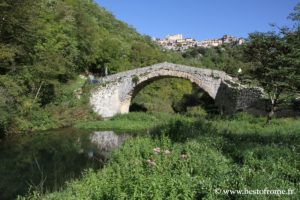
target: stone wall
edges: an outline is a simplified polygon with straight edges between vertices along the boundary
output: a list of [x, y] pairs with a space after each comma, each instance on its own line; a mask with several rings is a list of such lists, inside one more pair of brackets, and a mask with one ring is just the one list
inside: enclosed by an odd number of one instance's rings
[[225, 81], [221, 83], [221, 84], [215, 100], [216, 103], [223, 113], [228, 114], [230, 114], [238, 111], [245, 110], [245, 109], [253, 106], [259, 102], [263, 95], [263, 91], [261, 88], [255, 87], [246, 87], [238, 83], [230, 81]]

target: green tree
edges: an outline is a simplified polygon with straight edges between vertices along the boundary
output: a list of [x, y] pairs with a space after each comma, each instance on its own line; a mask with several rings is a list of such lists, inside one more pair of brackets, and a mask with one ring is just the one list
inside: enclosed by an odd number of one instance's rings
[[131, 63], [135, 66], [137, 66], [142, 67], [151, 65], [157, 63], [162, 62], [163, 59], [162, 54], [162, 53], [152, 47], [151, 46], [144, 42], [140, 41], [141, 42], [136, 42], [132, 45], [130, 59]]
[[289, 13], [291, 14], [287, 17], [290, 19], [295, 22], [300, 22], [300, 3], [298, 3], [294, 8], [292, 13]]
[[300, 48], [293, 44], [294, 38], [290, 36], [295, 34], [293, 33], [285, 34], [283, 35], [278, 33], [272, 32], [266, 33], [254, 33], [250, 34], [249, 41], [245, 50], [245, 54], [249, 60], [253, 62], [255, 66], [252, 70], [252, 75], [254, 79], [258, 80], [259, 84], [264, 88], [268, 96], [270, 103], [270, 111], [267, 118], [268, 123], [272, 118], [277, 109], [279, 103], [281, 95], [286, 94], [293, 94], [297, 92], [296, 86], [299, 79], [299, 57], [297, 57]]
[[25, 63], [31, 62], [31, 53], [33, 49], [36, 40], [36, 36], [35, 32], [38, 28], [37, 26], [37, 22], [39, 19], [35, 16], [39, 16], [41, 2], [37, 1], [25, 0], [2, 0], [0, 3], [0, 64], [0, 74], [13, 73], [24, 66]]

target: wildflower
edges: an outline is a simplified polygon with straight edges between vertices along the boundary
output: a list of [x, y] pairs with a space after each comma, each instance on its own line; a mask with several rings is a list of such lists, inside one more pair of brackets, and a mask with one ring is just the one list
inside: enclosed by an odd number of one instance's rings
[[181, 154], [180, 158], [184, 160], [187, 159], [188, 155], [187, 157], [187, 154]]
[[167, 148], [167, 150], [165, 150], [164, 154], [166, 155], [170, 155], [171, 154], [171, 150], [170, 152]]
[[154, 160], [147, 159], [149, 160], [145, 161], [149, 164], [148, 165], [152, 166], [156, 166], [156, 164]]
[[160, 148], [158, 147], [154, 148], [153, 150], [155, 154], [159, 154], [160, 152]]

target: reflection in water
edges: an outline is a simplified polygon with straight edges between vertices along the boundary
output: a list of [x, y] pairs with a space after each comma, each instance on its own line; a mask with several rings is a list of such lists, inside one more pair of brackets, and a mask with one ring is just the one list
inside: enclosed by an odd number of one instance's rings
[[45, 191], [53, 191], [57, 190], [63, 186], [64, 182], [68, 180], [80, 177], [84, 169], [90, 168], [95, 169], [101, 168], [105, 162], [110, 151], [122, 144], [127, 137], [126, 134], [117, 135], [112, 131], [95, 132], [91, 133], [87, 131], [70, 128], [61, 129], [37, 133], [20, 137], [8, 138], [0, 143], [0, 200], [13, 199], [18, 195], [22, 195], [27, 193], [30, 187], [36, 190]]
[[110, 151], [115, 148], [121, 145], [128, 136], [129, 135], [123, 134], [115, 134], [114, 131], [97, 131], [90, 135], [90, 139], [93, 144], [97, 145], [98, 149], [101, 150], [106, 151]]

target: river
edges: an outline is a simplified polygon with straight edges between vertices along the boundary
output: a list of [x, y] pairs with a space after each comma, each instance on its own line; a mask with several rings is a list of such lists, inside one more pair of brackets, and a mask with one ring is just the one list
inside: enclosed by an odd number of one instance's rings
[[111, 151], [121, 145], [129, 135], [124, 133], [117, 134], [112, 131], [98, 131], [94, 132], [71, 128], [64, 128], [50, 131], [44, 131], [27, 135], [8, 138], [0, 142], [0, 200], [7, 200], [14, 199], [19, 195], [24, 195], [31, 189], [46, 192], [55, 191], [63, 187], [65, 182], [80, 177], [85, 170], [90, 169], [100, 169], [107, 160]]

